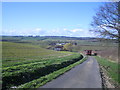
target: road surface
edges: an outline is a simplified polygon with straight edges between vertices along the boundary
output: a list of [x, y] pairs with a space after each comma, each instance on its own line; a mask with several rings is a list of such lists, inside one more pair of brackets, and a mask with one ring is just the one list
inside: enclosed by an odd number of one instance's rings
[[99, 66], [95, 58], [91, 56], [89, 56], [87, 60], [81, 64], [79, 65], [78, 65], [69, 71], [55, 79], [40, 87], [41, 88], [102, 88], [102, 84], [101, 84], [102, 82], [99, 70]]

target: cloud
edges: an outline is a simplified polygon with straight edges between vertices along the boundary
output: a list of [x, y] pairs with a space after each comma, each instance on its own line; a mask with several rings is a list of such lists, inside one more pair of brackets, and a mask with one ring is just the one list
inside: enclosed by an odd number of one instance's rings
[[82, 29], [73, 29], [70, 31], [75, 32], [81, 31], [80, 32], [84, 30]]
[[79, 37], [87, 37], [92, 36], [94, 35], [90, 33], [89, 30], [81, 28], [74, 27], [70, 28], [72, 27], [57, 28], [46, 29], [38, 27], [37, 28], [29, 29], [21, 29], [19, 30], [15, 29], [5, 30], [2, 32], [2, 35], [11, 35], [15, 36], [20, 35], [26, 36], [30, 35], [37, 36], [64, 36]]
[[36, 28], [35, 31], [40, 32], [42, 29], [43, 28]]
[[66, 31], [68, 29], [64, 28], [63, 30]]
[[89, 32], [86, 31], [89, 31], [81, 28], [68, 29], [70, 28], [54, 28], [54, 29], [46, 31], [46, 34], [44, 35], [53, 36], [65, 36], [78, 37], [86, 37], [84, 36], [89, 35], [90, 37]]
[[44, 30], [41, 28], [35, 28], [33, 29], [23, 29], [19, 30], [15, 29], [4, 30], [2, 31], [2, 35], [14, 35], [12, 36], [21, 35], [25, 36], [32, 35], [41, 35], [39, 34], [44, 33]]
[[14, 29], [11, 30], [5, 29], [6, 30], [2, 30], [1, 34], [2, 33], [1, 35], [12, 35], [16, 34], [16, 30]]

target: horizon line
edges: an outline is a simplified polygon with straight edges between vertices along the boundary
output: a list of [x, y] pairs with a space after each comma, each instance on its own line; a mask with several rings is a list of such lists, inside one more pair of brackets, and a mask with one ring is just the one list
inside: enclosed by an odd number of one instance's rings
[[[29, 37], [73, 37], [77, 38], [81, 37], [85, 38], [82, 36], [77, 37], [79, 36], [75, 37], [76, 36], [54, 36], [46, 35], [42, 36], [38, 35], [0, 35], [0, 37], [5, 36], [13, 36], [13, 37], [17, 36], [20, 37], [18, 36]], [[92, 38], [98, 38], [96, 37], [89, 37]], [[84, 37], [88, 37], [90, 36], [86, 36]]]

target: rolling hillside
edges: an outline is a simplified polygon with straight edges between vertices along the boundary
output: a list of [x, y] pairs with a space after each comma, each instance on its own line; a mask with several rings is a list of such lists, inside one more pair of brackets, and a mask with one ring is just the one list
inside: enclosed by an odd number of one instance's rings
[[36, 45], [23, 44], [17, 43], [7, 42], [3, 42], [2, 45], [2, 53], [3, 65], [7, 63], [10, 65], [11, 64], [13, 64], [13, 62], [20, 62], [18, 61], [22, 62], [34, 60], [38, 60], [43, 59], [51, 58], [55, 57], [53, 58], [60, 56], [58, 57], [63, 57], [67, 55], [70, 55], [70, 53], [63, 53], [55, 51], [49, 50], [44, 49]]
[[[37, 45], [26, 44], [20, 43], [6, 42], [0, 42], [1, 43], [2, 43], [2, 76], [3, 88], [5, 89], [16, 86], [20, 86], [19, 85], [28, 83], [32, 81], [40, 78], [49, 74], [53, 73], [53, 72], [68, 66], [75, 63], [76, 62], [83, 58], [83, 56], [78, 53], [69, 52], [65, 52], [63, 51], [59, 52], [51, 50], [44, 49], [40, 47]], [[30, 86], [34, 84], [29, 84]], [[48, 77], [48, 80], [46, 82], [50, 79]], [[63, 73], [63, 70], [62, 72], [59, 73]]]

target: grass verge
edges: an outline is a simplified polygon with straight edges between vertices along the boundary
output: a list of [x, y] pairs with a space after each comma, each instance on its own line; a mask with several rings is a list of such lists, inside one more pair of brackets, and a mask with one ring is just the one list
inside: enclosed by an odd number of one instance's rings
[[120, 64], [113, 62], [110, 61], [106, 59], [101, 57], [95, 56], [95, 57], [102, 68], [105, 69], [106, 72], [105, 72], [108, 76], [108, 77], [112, 78], [111, 79], [110, 83], [111, 81], [113, 85], [114, 84], [115, 87], [119, 87], [120, 81], [119, 77], [120, 75], [119, 71], [120, 69]]
[[27, 83], [23, 84], [17, 87], [20, 88], [39, 88], [41, 86], [54, 79], [61, 75], [67, 71], [71, 69], [77, 65], [78, 65], [85, 61], [86, 59], [86, 57], [77, 62], [66, 67], [53, 72], [53, 73], [47, 75], [40, 78]]

